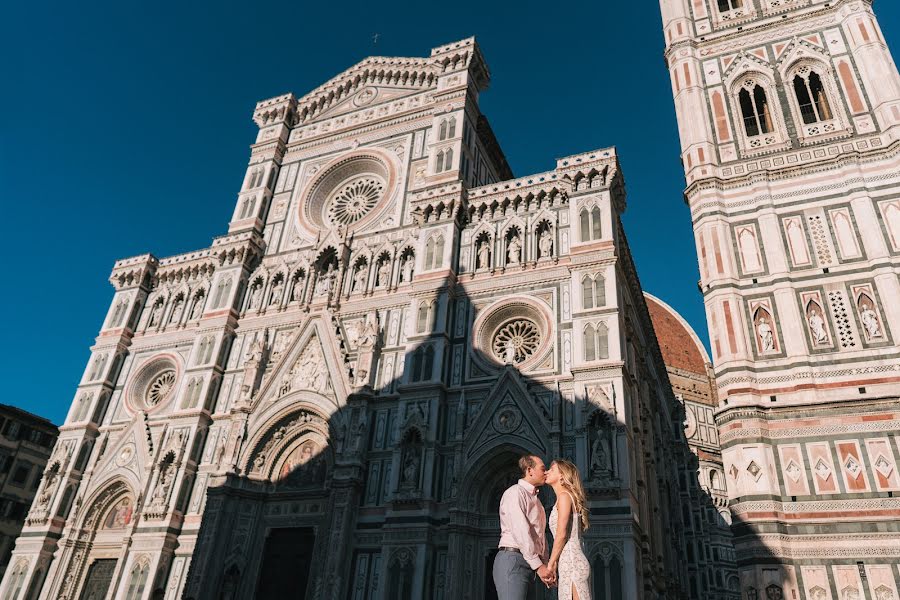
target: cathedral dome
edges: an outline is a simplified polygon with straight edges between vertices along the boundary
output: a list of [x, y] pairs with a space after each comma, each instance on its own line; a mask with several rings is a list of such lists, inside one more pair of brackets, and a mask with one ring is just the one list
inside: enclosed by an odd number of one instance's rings
[[696, 333], [683, 317], [670, 306], [661, 300], [645, 292], [644, 294], [653, 326], [664, 361], [667, 367], [679, 369], [690, 372], [705, 375], [707, 371], [707, 364], [711, 364], [708, 354]]

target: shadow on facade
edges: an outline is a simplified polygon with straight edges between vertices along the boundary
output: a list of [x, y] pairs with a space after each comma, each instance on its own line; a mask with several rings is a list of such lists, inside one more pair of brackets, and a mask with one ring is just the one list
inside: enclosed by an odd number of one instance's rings
[[[395, 335], [393, 317], [365, 315], [367, 331], [349, 335], [350, 309], [313, 309], [294, 328], [291, 345], [276, 358], [265, 350], [263, 382], [253, 400], [233, 407], [228, 443], [208, 442], [223, 470], [210, 477], [200, 531], [183, 597], [192, 599], [277, 598], [359, 600], [494, 599], [491, 567], [499, 537], [498, 505], [502, 492], [518, 478], [516, 462], [522, 453], [573, 460], [583, 473], [590, 496], [592, 528], [585, 534], [585, 547], [593, 568], [594, 599], [647, 598], [714, 598], [700, 593], [703, 578], [719, 579], [728, 570], [716, 565], [695, 515], [713, 505], [696, 480], [696, 466], [682, 431], [682, 413], [646, 405], [633, 416], [641, 370], [625, 375], [623, 387], [572, 388], [571, 377], [532, 378], [520, 372], [531, 356], [498, 350], [513, 366], [485, 353], [473, 337], [476, 307], [463, 285], [449, 279], [429, 285], [416, 282], [411, 297], [431, 306], [422, 334], [415, 312], [406, 335]], [[385, 364], [402, 356], [402, 374], [384, 379]], [[540, 493], [549, 514], [554, 499], [548, 487]], [[647, 349], [664, 374], [658, 349]], [[556, 593], [538, 589], [537, 598], [554, 598]], [[674, 397], [645, 400], [676, 404]]]

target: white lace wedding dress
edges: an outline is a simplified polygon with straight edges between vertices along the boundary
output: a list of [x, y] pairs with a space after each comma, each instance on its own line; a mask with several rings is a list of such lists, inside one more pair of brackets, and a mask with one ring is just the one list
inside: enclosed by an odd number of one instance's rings
[[[580, 514], [575, 512], [575, 503], [573, 498], [572, 503], [572, 513], [569, 526], [569, 537], [559, 558], [558, 571], [558, 600], [574, 600], [573, 588], [577, 593], [579, 600], [591, 600], [590, 581], [590, 564], [583, 551], [581, 533], [581, 523]], [[555, 504], [549, 518], [550, 531], [556, 534], [558, 522], [558, 512]]]

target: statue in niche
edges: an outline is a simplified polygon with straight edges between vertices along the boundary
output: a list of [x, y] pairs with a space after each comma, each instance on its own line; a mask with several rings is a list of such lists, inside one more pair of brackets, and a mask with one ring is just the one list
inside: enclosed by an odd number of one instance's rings
[[148, 326], [154, 326], [158, 325], [160, 313], [162, 309], [162, 302], [158, 302], [152, 307], [148, 323]]
[[366, 285], [366, 266], [363, 262], [357, 265], [353, 280], [352, 291], [358, 292], [365, 291]]
[[293, 284], [290, 296], [290, 301], [300, 301], [302, 293], [303, 277], [298, 274], [295, 278]]
[[477, 252], [478, 263], [477, 266], [478, 269], [488, 269], [490, 266], [490, 243], [487, 238], [483, 238], [479, 244]]
[[521, 245], [518, 235], [515, 235], [509, 240], [507, 250], [508, 265], [516, 265], [520, 263], [521, 257]]
[[198, 295], [195, 299], [194, 304], [192, 308], [190, 316], [190, 320], [195, 320], [199, 318], [202, 312], [204, 300], [204, 295]]
[[274, 284], [272, 289], [270, 298], [269, 303], [270, 306], [280, 303], [281, 298], [283, 289], [283, 279], [278, 279]]
[[367, 385], [375, 362], [375, 353], [378, 340], [378, 331], [377, 314], [367, 317], [364, 327], [358, 339], [358, 355], [356, 373], [357, 385]]
[[596, 429], [590, 457], [591, 473], [596, 478], [603, 478], [608, 476], [611, 472], [612, 458], [610, 444], [608, 438], [608, 431], [604, 424], [600, 424]]
[[539, 243], [540, 258], [548, 258], [552, 256], [552, 248], [553, 242], [551, 233], [548, 227], [539, 236]]
[[771, 352], [775, 350], [774, 334], [768, 320], [765, 316], [760, 316], [757, 326], [757, 333], [760, 341], [760, 345], [763, 352]]
[[183, 313], [184, 304], [184, 300], [179, 296], [175, 301], [169, 319], [169, 323], [177, 324], [180, 320]]
[[173, 475], [172, 470], [172, 466], [170, 463], [166, 463], [160, 468], [159, 478], [150, 503], [152, 505], [162, 505], [166, 502], [170, 488], [171, 488]]
[[248, 307], [250, 309], [255, 309], [259, 307], [260, 303], [260, 298], [262, 291], [262, 285], [256, 282], [251, 289], [250, 299]]
[[871, 300], [864, 295], [860, 300], [859, 304], [860, 308], [860, 318], [865, 329], [867, 336], [870, 340], [882, 337], [882, 332], [878, 316], [874, 309], [874, 306]]
[[36, 508], [41, 509], [47, 508], [57, 488], [57, 486], [60, 480], [59, 477], [58, 469], [52, 467], [44, 473], [44, 486], [42, 492], [39, 494]]
[[407, 283], [411, 282], [413, 277], [414, 265], [414, 257], [411, 255], [407, 255], [403, 262], [402, 266], [401, 277], [402, 282]]
[[386, 259], [380, 263], [378, 270], [377, 277], [378, 278], [377, 285], [380, 287], [386, 287], [389, 285], [390, 273], [390, 261]]
[[828, 343], [828, 336], [824, 320], [820, 310], [814, 305], [810, 305], [808, 317], [808, 322], [810, 330], [814, 343], [820, 345]]
[[409, 489], [414, 489], [418, 487], [419, 483], [418, 479], [420, 462], [416, 448], [411, 447], [407, 449], [404, 459], [402, 470], [401, 487]]
[[246, 402], [252, 399], [253, 395], [256, 391], [263, 360], [267, 344], [266, 340], [268, 332], [264, 331], [261, 335], [258, 336], [251, 346], [244, 364], [244, 373], [241, 388], [241, 400]]
[[316, 287], [315, 291], [318, 296], [322, 296], [326, 298], [330, 298], [336, 276], [335, 268], [333, 263], [329, 263], [324, 273], [321, 273], [316, 283]]

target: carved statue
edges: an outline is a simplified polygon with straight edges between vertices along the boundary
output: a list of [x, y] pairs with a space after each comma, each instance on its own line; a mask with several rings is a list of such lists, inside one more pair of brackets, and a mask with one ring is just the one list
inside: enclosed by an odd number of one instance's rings
[[415, 449], [409, 448], [404, 459], [401, 486], [409, 488], [414, 488], [418, 486], [418, 477], [420, 460]]
[[551, 233], [549, 229], [546, 229], [540, 234], [539, 241], [540, 258], [548, 258], [552, 256], [552, 248], [553, 242]]
[[507, 251], [508, 265], [518, 265], [521, 259], [521, 244], [518, 235], [514, 235], [509, 241]]
[[387, 260], [385, 260], [380, 263], [377, 274], [378, 278], [377, 285], [381, 287], [385, 287], [389, 285], [390, 272], [390, 262]]
[[490, 267], [490, 244], [488, 239], [483, 239], [479, 245], [477, 252], [478, 264], [476, 265], [478, 269], [486, 269]]
[[169, 318], [169, 323], [177, 324], [180, 320], [183, 313], [184, 305], [184, 301], [181, 297], [177, 297], [175, 301]]
[[516, 362], [516, 349], [514, 341], [510, 339], [505, 342], [504, 349], [504, 363], [512, 365]]
[[336, 276], [334, 265], [330, 263], [325, 272], [320, 274], [319, 278], [316, 283], [316, 288], [315, 290], [317, 295], [329, 298], [333, 287]]
[[290, 301], [300, 301], [302, 293], [303, 278], [298, 275], [294, 280], [292, 288], [290, 297]]
[[605, 428], [601, 427], [597, 429], [595, 440], [591, 452], [591, 472], [596, 475], [600, 475], [611, 472], [611, 454], [609, 441], [608, 441]]
[[191, 320], [195, 320], [199, 318], [202, 312], [205, 297], [202, 295], [196, 297], [191, 311], [190, 318]]
[[828, 341], [828, 335], [825, 326], [825, 322], [820, 313], [817, 309], [812, 308], [808, 317], [808, 322], [813, 339], [816, 344], [826, 344]]
[[414, 263], [414, 256], [407, 256], [403, 262], [402, 269], [401, 278], [402, 282], [407, 283], [411, 282], [413, 277]]
[[162, 309], [162, 303], [158, 302], [152, 307], [148, 323], [148, 326], [153, 326], [158, 325], [159, 321], [159, 316]]
[[353, 282], [352, 291], [360, 292], [365, 291], [366, 285], [366, 264], [358, 264], [356, 270]]
[[757, 330], [763, 352], [775, 351], [774, 337], [772, 329], [769, 324], [767, 319], [763, 316], [760, 320], [757, 326]]
[[877, 315], [870, 304], [866, 303], [862, 307], [860, 315], [862, 323], [866, 330], [869, 339], [881, 338], [882, 334], [879, 320]]
[[377, 314], [373, 314], [366, 318], [365, 325], [357, 341], [358, 355], [356, 374], [357, 385], [365, 385], [369, 383], [369, 378], [375, 364], [375, 354], [378, 337]]
[[262, 286], [255, 283], [251, 290], [250, 300], [248, 308], [253, 309], [258, 308], [260, 304], [260, 298], [262, 291]]
[[283, 289], [283, 280], [279, 279], [273, 286], [269, 303], [270, 306], [280, 303], [281, 298]]
[[160, 469], [159, 479], [151, 499], [150, 505], [160, 505], [165, 503], [172, 483], [172, 466], [167, 464]]

